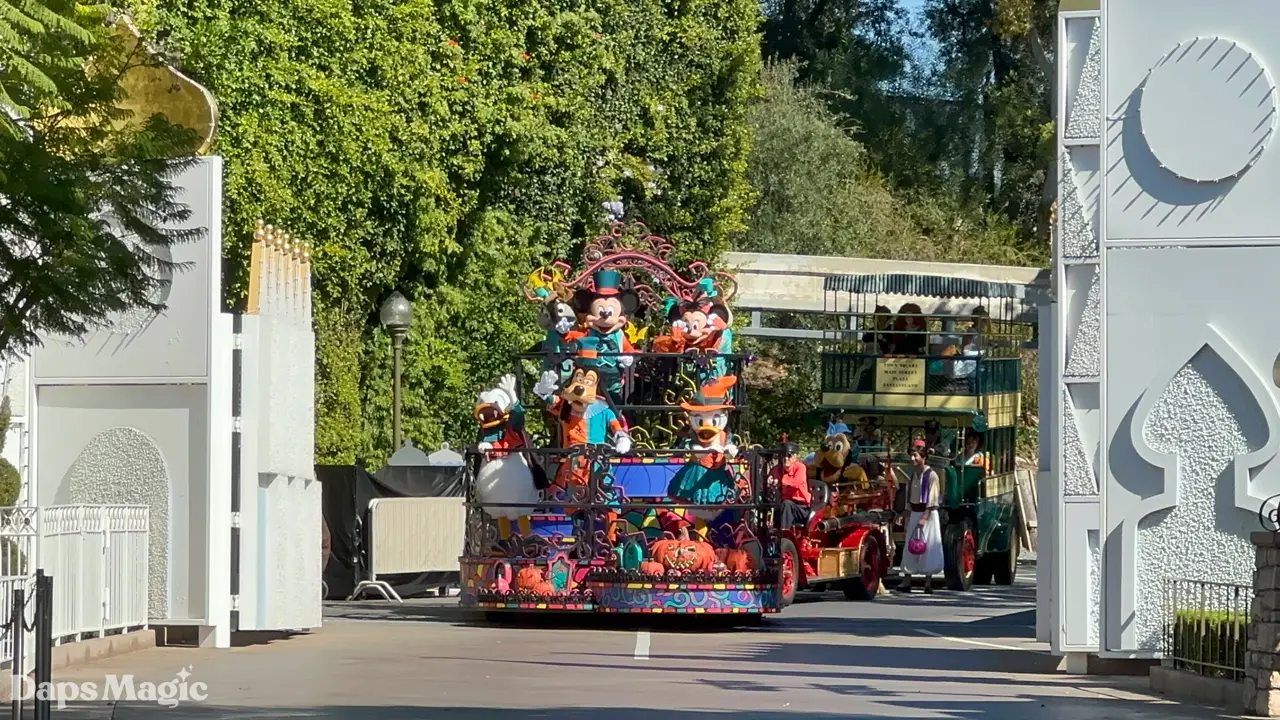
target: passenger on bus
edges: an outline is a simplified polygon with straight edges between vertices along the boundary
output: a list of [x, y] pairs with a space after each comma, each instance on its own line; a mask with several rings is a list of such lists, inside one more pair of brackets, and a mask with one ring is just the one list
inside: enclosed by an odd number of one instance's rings
[[982, 436], [975, 432], [970, 432], [965, 438], [965, 451], [960, 460], [961, 464], [967, 466], [979, 466], [984, 468], [987, 474], [992, 473], [992, 462], [989, 454], [983, 451], [984, 444]]
[[900, 355], [920, 355], [924, 354], [928, 339], [926, 331], [926, 324], [920, 307], [913, 303], [907, 303], [900, 307], [894, 324], [895, 332], [892, 338], [891, 354]]
[[808, 483], [807, 467], [798, 455], [799, 449], [798, 445], [788, 441], [784, 435], [782, 439], [783, 456], [777, 466], [771, 471], [770, 476], [772, 480], [779, 483], [783, 499], [783, 511], [780, 524], [784, 530], [796, 525], [806, 527], [811, 512], [812, 498]]
[[872, 330], [865, 333], [862, 337], [865, 352], [875, 353], [883, 355], [890, 353], [892, 346], [892, 336], [891, 332], [893, 323], [892, 311], [885, 305], [877, 305], [874, 310], [874, 325]]
[[953, 453], [952, 445], [943, 435], [941, 427], [939, 422], [935, 420], [929, 420], [924, 423], [925, 436], [924, 441], [927, 451], [931, 454], [942, 457], [951, 457]]
[[854, 441], [859, 448], [884, 450], [884, 439], [882, 431], [878, 427], [879, 423], [878, 418], [871, 416], [865, 416], [860, 419], [858, 433]]

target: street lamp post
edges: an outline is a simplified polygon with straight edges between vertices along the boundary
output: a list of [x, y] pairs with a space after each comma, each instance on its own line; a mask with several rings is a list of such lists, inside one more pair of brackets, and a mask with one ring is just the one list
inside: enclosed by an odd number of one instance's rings
[[380, 307], [380, 322], [392, 337], [393, 356], [393, 453], [401, 448], [402, 441], [401, 410], [401, 354], [404, 338], [412, 322], [413, 310], [412, 304], [397, 290]]

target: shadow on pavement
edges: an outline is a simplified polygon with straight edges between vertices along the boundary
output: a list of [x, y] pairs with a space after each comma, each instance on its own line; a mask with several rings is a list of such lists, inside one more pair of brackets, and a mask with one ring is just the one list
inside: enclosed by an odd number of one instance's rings
[[[55, 716], [64, 720], [204, 720], [309, 718], [315, 720], [487, 720], [509, 716], [530, 720], [650, 720], [664, 712], [661, 708], [567, 707], [540, 708], [369, 706], [291, 707], [253, 707], [202, 705], [181, 705], [171, 709], [151, 704], [121, 703], [114, 707], [105, 703], [91, 706], [79, 705], [56, 712]], [[922, 702], [910, 700], [877, 700], [885, 709], [881, 712], [853, 714], [849, 713], [799, 712], [776, 709], [709, 711], [680, 711], [680, 718], [703, 719], [733, 717], [754, 720], [897, 720], [923, 713], [935, 718], [987, 718], [991, 720], [1152, 720], [1206, 720], [1231, 716], [1154, 702], [1139, 702], [1102, 699], [1073, 699], [1032, 696], [999, 701], [969, 699], [961, 697], [943, 702]], [[774, 701], [781, 707], [783, 700]]]
[[963, 620], [936, 621], [904, 618], [846, 618], [825, 616], [819, 617], [788, 617], [784, 615], [776, 619], [771, 619], [761, 628], [770, 632], [787, 633], [836, 633], [867, 637], [898, 637], [933, 633], [946, 636], [959, 636], [967, 638], [1016, 638], [1033, 639], [1035, 634], [1035, 610], [1027, 610], [1000, 616]]
[[786, 612], [764, 617], [697, 615], [637, 615], [590, 613], [487, 613], [461, 608], [454, 605], [374, 603], [365, 602], [329, 605], [325, 620], [368, 620], [434, 623], [473, 627], [513, 628], [552, 631], [588, 629], [628, 631], [642, 629], [667, 633], [836, 633], [867, 637], [899, 637], [931, 633], [972, 638], [1033, 638], [1035, 633], [1035, 611], [1018, 604], [1019, 611], [997, 616], [941, 621], [889, 618], [855, 618], [795, 615]]
[[[741, 667], [715, 669], [688, 665], [689, 656], [676, 654], [652, 654], [643, 666], [644, 671], [710, 675], [718, 674], [807, 678], [897, 680], [911, 679], [922, 683], [960, 682], [954, 672], [1006, 673], [1010, 675], [1052, 675], [1060, 660], [1053, 656], [1019, 651], [976, 648], [935, 648], [809, 644], [787, 645], [769, 643], [752, 646], [739, 653], [731, 649], [717, 649], [717, 661], [728, 663], [750, 663], [803, 666], [796, 668], [751, 668]], [[537, 660], [485, 659], [486, 662], [588, 669], [608, 664], [633, 666], [634, 655], [576, 652], [572, 653], [553, 653]], [[1001, 684], [1019, 684], [1013, 676], [1001, 680]], [[1046, 684], [1041, 676], [1033, 684], [1039, 686]], [[602, 663], [591, 662], [589, 658], [602, 658]], [[898, 673], [883, 672], [890, 668], [899, 669]], [[917, 677], [918, 670], [926, 673]]]
[[581, 612], [541, 612], [537, 613], [499, 612], [485, 612], [462, 608], [455, 605], [396, 603], [345, 603], [340, 606], [329, 605], [325, 620], [371, 620], [445, 623], [458, 626], [501, 627], [551, 631], [576, 630], [629, 630], [647, 629], [665, 632], [688, 632], [693, 633], [724, 632], [764, 627], [773, 619], [741, 615], [637, 615]]

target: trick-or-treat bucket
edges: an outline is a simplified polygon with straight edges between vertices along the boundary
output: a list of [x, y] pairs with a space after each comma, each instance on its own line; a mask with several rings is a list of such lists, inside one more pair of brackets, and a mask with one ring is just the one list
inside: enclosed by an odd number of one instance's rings
[[910, 554], [918, 556], [926, 554], [927, 548], [927, 544], [921, 533], [918, 529], [907, 543], [907, 549]]

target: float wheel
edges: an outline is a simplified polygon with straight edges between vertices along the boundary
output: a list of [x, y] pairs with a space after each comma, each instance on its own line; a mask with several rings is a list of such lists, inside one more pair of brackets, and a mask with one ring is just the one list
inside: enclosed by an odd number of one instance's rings
[[842, 584], [842, 589], [846, 598], [855, 601], [873, 601], [877, 596], [881, 580], [882, 570], [882, 563], [880, 543], [874, 535], [868, 533], [861, 542], [861, 562], [862, 566], [860, 575], [844, 580]]
[[800, 569], [799, 565], [800, 559], [795, 545], [790, 539], [784, 538], [781, 542], [781, 567], [780, 590], [780, 602], [782, 607], [790, 606], [794, 601], [798, 589]]
[[943, 541], [945, 557], [944, 572], [948, 589], [958, 591], [968, 591], [972, 586], [978, 561], [976, 535], [972, 519], [966, 518], [961, 521], [949, 524], [945, 529]]

